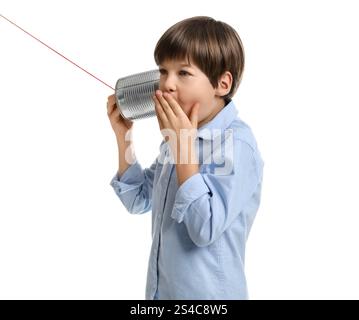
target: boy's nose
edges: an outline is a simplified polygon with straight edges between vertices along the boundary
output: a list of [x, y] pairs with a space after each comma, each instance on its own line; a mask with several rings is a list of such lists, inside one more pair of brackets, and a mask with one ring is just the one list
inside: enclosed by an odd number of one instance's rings
[[169, 77], [164, 81], [163, 86], [163, 90], [161, 91], [166, 92], [167, 92], [171, 94], [176, 91], [176, 86], [175, 81], [171, 78]]

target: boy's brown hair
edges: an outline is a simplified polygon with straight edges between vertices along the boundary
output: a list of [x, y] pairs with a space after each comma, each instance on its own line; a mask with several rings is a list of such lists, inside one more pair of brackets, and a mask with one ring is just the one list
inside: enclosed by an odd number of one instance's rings
[[227, 101], [231, 99], [237, 90], [242, 78], [245, 61], [244, 50], [241, 39], [238, 34], [232, 27], [225, 23], [206, 16], [196, 16], [178, 22], [168, 29], [157, 42], [154, 52], [154, 58], [157, 65], [161, 64], [166, 60], [186, 60], [189, 65], [192, 60], [208, 78], [214, 89], [217, 88], [220, 77], [225, 71], [229, 71], [232, 75], [233, 79], [232, 86], [228, 94], [222, 97]]

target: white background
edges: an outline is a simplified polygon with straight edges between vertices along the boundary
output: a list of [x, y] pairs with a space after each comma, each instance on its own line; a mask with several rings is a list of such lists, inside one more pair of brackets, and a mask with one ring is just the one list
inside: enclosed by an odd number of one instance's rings
[[[236, 29], [242, 38], [246, 54], [246, 65], [243, 81], [234, 99], [241, 118], [252, 127], [265, 162], [262, 201], [247, 244], [246, 270], [250, 299], [359, 299], [359, 227], [358, 182], [359, 176], [358, 127], [359, 23], [355, 1], [174, 1], [38, 1], [1, 0], [0, 13], [7, 17], [80, 65], [114, 87], [117, 78], [155, 68], [153, 50], [158, 39], [171, 25], [190, 16], [207, 15], [226, 22]], [[128, 214], [108, 183], [117, 170], [117, 151], [115, 139], [106, 114], [107, 96], [113, 93], [110, 89], [57, 55], [0, 17], [0, 299], [144, 299], [147, 265], [151, 241], [150, 213], [137, 216]], [[149, 166], [157, 155], [161, 138], [156, 117], [134, 123], [134, 138], [136, 155], [143, 167]]]

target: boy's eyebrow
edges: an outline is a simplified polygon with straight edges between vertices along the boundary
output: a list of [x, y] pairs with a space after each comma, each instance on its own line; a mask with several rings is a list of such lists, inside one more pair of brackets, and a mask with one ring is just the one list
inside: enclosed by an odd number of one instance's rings
[[[190, 67], [192, 66], [186, 63], [181, 63], [180, 66], [185, 67]], [[159, 64], [159, 67], [163, 67], [163, 65]]]

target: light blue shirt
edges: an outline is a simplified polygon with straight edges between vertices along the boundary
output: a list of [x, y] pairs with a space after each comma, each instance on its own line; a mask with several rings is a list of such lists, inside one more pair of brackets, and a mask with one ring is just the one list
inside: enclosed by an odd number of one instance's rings
[[198, 129], [196, 140], [200, 172], [190, 177], [178, 188], [176, 169], [170, 147], [164, 139], [161, 143], [159, 155], [150, 167], [143, 169], [137, 160], [119, 177], [117, 172], [110, 184], [130, 214], [141, 214], [152, 211], [152, 243], [147, 272], [146, 299], [248, 299], [247, 285], [244, 269], [246, 240], [259, 207], [260, 203], [263, 169], [264, 163], [258, 150], [256, 141], [249, 126], [238, 117], [238, 112], [232, 99], [213, 119]]

